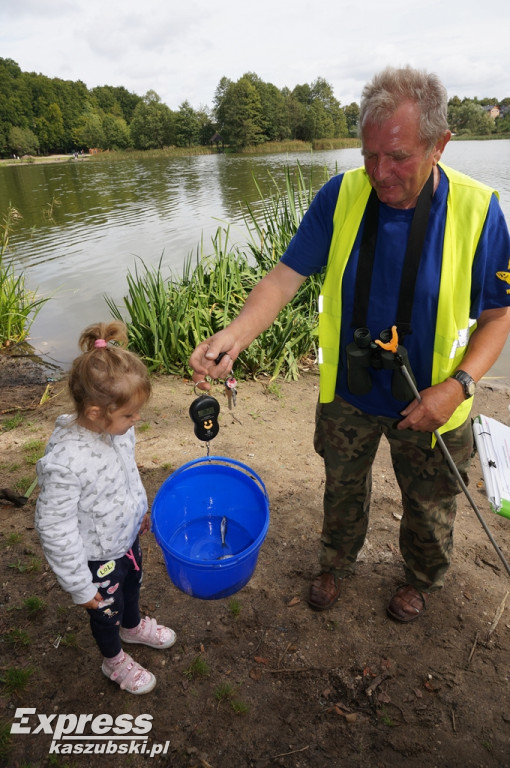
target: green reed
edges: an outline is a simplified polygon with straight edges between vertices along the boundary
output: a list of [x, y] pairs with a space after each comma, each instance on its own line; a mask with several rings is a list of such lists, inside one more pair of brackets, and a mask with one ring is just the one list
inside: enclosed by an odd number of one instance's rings
[[[299, 164], [294, 175], [288, 168], [283, 189], [270, 177], [272, 191], [265, 195], [256, 181], [260, 201], [258, 206], [246, 204], [243, 212], [247, 241], [243, 247], [230, 242], [230, 227], [219, 227], [212, 241], [212, 253], [205, 253], [203, 240], [195, 253], [187, 256], [180, 276], [163, 276], [161, 258], [157, 267], [149, 267], [143, 262], [127, 275], [128, 293], [122, 301], [129, 318], [123, 318], [121, 310], [109, 296], [105, 298], [111, 313], [116, 319], [124, 319], [128, 326], [130, 347], [143, 357], [151, 371], [184, 375], [189, 374], [188, 359], [197, 344], [225, 327], [239, 313], [251, 289], [278, 261], [288, 245], [313, 197], [312, 179], [305, 180]], [[268, 374], [274, 378], [279, 375], [294, 379], [298, 377], [300, 361], [305, 357], [316, 356], [317, 299], [320, 287], [320, 277], [311, 277], [305, 282], [292, 302], [284, 307], [271, 327], [260, 335], [238, 358], [234, 373], [240, 377]]]
[[10, 205], [0, 227], [0, 348], [25, 341], [28, 336], [31, 327], [46, 298], [38, 298], [36, 292], [26, 289], [24, 273], [17, 275], [12, 261], [7, 261], [9, 235], [21, 215]]

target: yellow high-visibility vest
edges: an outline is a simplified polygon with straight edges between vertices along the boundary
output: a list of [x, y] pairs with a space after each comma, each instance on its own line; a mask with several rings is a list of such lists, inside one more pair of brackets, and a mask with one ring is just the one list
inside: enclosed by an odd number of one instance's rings
[[[434, 343], [431, 383], [436, 384], [448, 378], [456, 369], [464, 356], [470, 336], [476, 325], [470, 318], [472, 264], [487, 214], [492, 194], [497, 194], [494, 190], [463, 174], [440, 164], [449, 181], [442, 263]], [[319, 346], [320, 402], [330, 402], [334, 399], [339, 358], [343, 275], [357, 235], [371, 190], [369, 179], [363, 167], [344, 173], [333, 219], [333, 233], [324, 282], [319, 300]], [[474, 399], [468, 398], [458, 407], [448, 421], [439, 431], [446, 432], [462, 424], [469, 414]]]

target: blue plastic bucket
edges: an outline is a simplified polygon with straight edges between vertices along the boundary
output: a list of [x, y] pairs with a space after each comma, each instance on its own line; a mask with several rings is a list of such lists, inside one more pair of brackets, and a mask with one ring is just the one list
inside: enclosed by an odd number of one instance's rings
[[[269, 524], [269, 504], [266, 489], [260, 477], [249, 467], [235, 460], [219, 456], [211, 456], [194, 460], [182, 466], [169, 476], [157, 492], [152, 507], [152, 530], [162, 551], [170, 579], [181, 590], [191, 596], [203, 599], [220, 599], [236, 593], [250, 580], [256, 565], [260, 548], [266, 536]], [[226, 518], [225, 546], [221, 543], [221, 521]]]

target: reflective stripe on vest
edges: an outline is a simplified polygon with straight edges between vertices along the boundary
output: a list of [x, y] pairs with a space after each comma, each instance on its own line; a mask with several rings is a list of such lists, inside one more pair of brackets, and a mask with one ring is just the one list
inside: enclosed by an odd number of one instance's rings
[[[472, 264], [494, 190], [460, 173], [440, 164], [449, 181], [442, 265], [433, 352], [432, 384], [437, 384], [450, 376], [463, 358], [470, 335], [475, 326], [469, 321]], [[333, 232], [324, 284], [319, 301], [319, 344], [320, 402], [329, 402], [334, 400], [338, 368], [342, 304], [341, 300], [343, 275], [358, 232], [371, 189], [365, 168], [345, 172], [341, 185], [333, 219]], [[472, 397], [460, 405], [449, 420], [439, 431], [445, 432], [462, 424], [468, 416], [472, 405]], [[456, 280], [457, 275], [466, 276], [462, 281]]]

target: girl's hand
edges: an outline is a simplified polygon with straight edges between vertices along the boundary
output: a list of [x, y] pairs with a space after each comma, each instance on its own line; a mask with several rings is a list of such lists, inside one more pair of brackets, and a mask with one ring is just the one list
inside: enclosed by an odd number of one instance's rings
[[145, 533], [150, 530], [150, 517], [148, 513], [146, 513], [142, 521], [139, 531], [139, 535], [143, 535]]
[[103, 599], [102, 595], [98, 592], [97, 592], [94, 598], [93, 598], [86, 603], [82, 604], [81, 604], [84, 608], [93, 610], [98, 609], [99, 605], [102, 601]]

